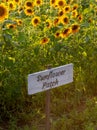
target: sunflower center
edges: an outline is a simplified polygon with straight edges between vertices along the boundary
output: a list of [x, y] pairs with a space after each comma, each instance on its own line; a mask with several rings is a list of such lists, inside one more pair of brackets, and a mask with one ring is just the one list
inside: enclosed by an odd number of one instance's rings
[[67, 29], [66, 29], [62, 32], [65, 34], [67, 34], [69, 30]]
[[58, 31], [56, 34], [57, 38], [60, 34]]
[[31, 9], [27, 9], [28, 14], [29, 13], [32, 13], [32, 10]]
[[59, 19], [57, 17], [54, 22], [57, 23], [58, 23]]
[[10, 4], [10, 8], [13, 8], [13, 4], [11, 2]]
[[68, 18], [64, 18], [64, 20], [63, 18], [64, 22], [68, 23], [66, 22], [68, 22]]
[[48, 41], [48, 37], [47, 39], [46, 37], [42, 39], [42, 43], [47, 43]]
[[77, 6], [75, 6], [74, 5], [73, 10], [76, 10], [77, 8]]
[[0, 17], [2, 17], [5, 13], [5, 11], [3, 7], [0, 7]]
[[81, 20], [81, 16], [79, 16], [79, 20]]
[[68, 11], [70, 9], [67, 7], [66, 6], [65, 11]]
[[47, 21], [46, 26], [49, 27], [50, 25], [49, 21], [48, 23]]
[[64, 5], [63, 1], [59, 1], [58, 5], [61, 6], [63, 6]]
[[12, 25], [9, 26], [10, 29], [15, 27]]
[[78, 25], [73, 25], [72, 28], [72, 30], [74, 30], [78, 29]]
[[32, 5], [32, 3], [31, 2], [27, 2], [27, 6], [31, 7]]
[[59, 16], [62, 16], [64, 14], [62, 10], [59, 14]]
[[22, 25], [22, 21], [18, 21], [20, 25], [21, 23]]
[[35, 19], [34, 22], [36, 25], [38, 23], [38, 19]]
[[55, 2], [55, 0], [52, 0], [51, 3], [54, 4]]
[[20, 11], [24, 10], [23, 9], [22, 6], [19, 10]]
[[37, 0], [37, 4], [40, 4], [41, 3], [40, 0]]
[[18, 3], [19, 1], [20, 0], [16, 0], [14, 1]]

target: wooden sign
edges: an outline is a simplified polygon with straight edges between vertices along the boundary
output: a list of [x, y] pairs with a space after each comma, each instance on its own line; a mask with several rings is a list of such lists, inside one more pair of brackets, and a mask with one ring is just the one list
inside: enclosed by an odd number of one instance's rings
[[54, 68], [53, 68], [46, 70], [38, 72], [31, 74], [28, 75], [28, 93], [29, 95], [44, 91], [50, 89], [60, 86], [64, 85], [73, 81], [73, 64], [71, 64], [73, 63], [61, 66]]

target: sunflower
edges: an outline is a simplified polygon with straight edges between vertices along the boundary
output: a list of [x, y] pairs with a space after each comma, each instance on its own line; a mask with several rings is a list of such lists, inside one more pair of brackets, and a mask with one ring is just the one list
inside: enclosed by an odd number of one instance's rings
[[8, 2], [9, 11], [10, 10], [15, 10], [16, 8], [16, 4], [12, 1]]
[[2, 0], [2, 2], [9, 2], [11, 0]]
[[43, 1], [41, 0], [35, 0], [35, 5], [38, 6], [42, 5], [43, 3]]
[[46, 26], [47, 28], [51, 28], [52, 24], [52, 21], [49, 19], [47, 19], [46, 22]]
[[39, 16], [34, 16], [36, 17], [33, 17], [31, 21], [33, 26], [35, 26], [39, 25], [39, 24], [41, 21]]
[[64, 7], [64, 11], [65, 13], [69, 13], [70, 11], [70, 6], [68, 5]]
[[10, 29], [15, 29], [16, 28], [16, 24], [7, 24], [7, 28]]
[[66, 2], [65, 0], [57, 0], [57, 2], [56, 3], [58, 8], [63, 8], [65, 6]]
[[74, 4], [72, 8], [72, 10], [76, 10], [78, 8], [78, 4]]
[[27, 7], [32, 8], [33, 6], [33, 2], [31, 1], [27, 1], [29, 0], [26, 1], [24, 6]]
[[79, 15], [78, 13], [77, 18], [80, 23], [83, 19], [83, 16], [80, 14]]
[[30, 8], [25, 8], [24, 11], [27, 16], [32, 16], [34, 13], [34, 11]]
[[24, 9], [24, 6], [19, 6], [18, 11], [19, 15]]
[[24, 23], [23, 22], [21, 19], [17, 19], [13, 21], [16, 22], [18, 26], [20, 26]]
[[68, 37], [69, 36], [71, 32], [71, 28], [66, 28], [65, 30], [64, 28], [61, 34], [61, 37], [64, 38]]
[[60, 37], [60, 33], [61, 32], [57, 31], [54, 36], [56, 37], [54, 38], [59, 38]]
[[20, 5], [21, 1], [19, 0], [14, 0], [14, 2], [18, 5]]
[[55, 7], [56, 7], [56, 0], [50, 0], [50, 6]]
[[21, 20], [17, 20], [18, 25], [22, 25], [23, 23], [24, 22], [20, 19]]
[[73, 10], [75, 11], [72, 11], [72, 16], [70, 17], [75, 18], [76, 18], [78, 14], [77, 10]]
[[6, 18], [8, 18], [8, 12], [7, 5], [6, 7], [3, 3], [1, 4], [0, 5], [0, 21], [2, 21]]
[[88, 21], [88, 23], [92, 23], [93, 22], [92, 18], [89, 18]]
[[50, 39], [47, 37], [43, 37], [41, 40], [40, 44], [44, 45], [48, 43], [49, 43]]
[[62, 24], [68, 24], [69, 23], [69, 19], [68, 16], [63, 16], [61, 19]]
[[59, 17], [56, 17], [53, 22], [53, 25], [56, 26], [60, 23], [60, 21]]
[[64, 15], [64, 11], [63, 10], [59, 10], [58, 15], [60, 17]]
[[72, 25], [71, 28], [72, 33], [74, 33], [78, 32], [80, 28], [79, 24], [76, 24], [76, 23]]

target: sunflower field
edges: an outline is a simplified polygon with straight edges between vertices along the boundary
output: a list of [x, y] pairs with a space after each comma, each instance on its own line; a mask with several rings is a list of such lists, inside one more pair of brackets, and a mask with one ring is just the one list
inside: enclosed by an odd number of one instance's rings
[[74, 74], [73, 79], [75, 80], [71, 83], [51, 90], [50, 117], [50, 130], [97, 130], [97, 0], [0, 0], [0, 130], [45, 130], [45, 92], [43, 92], [32, 95], [29, 96], [27, 92], [27, 80], [28, 74], [34, 73], [40, 71], [45, 70], [48, 65], [55, 67], [71, 63], [73, 63], [74, 67], [73, 70]]

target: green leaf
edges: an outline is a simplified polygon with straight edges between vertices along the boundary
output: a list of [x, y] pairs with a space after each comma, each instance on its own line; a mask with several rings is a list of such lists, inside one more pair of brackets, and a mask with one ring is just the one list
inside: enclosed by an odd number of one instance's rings
[[17, 38], [18, 41], [21, 42], [25, 42], [26, 40], [25, 36], [23, 32], [19, 32], [19, 34]]

